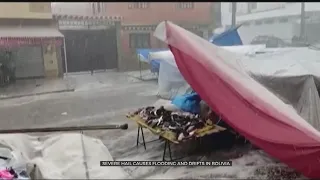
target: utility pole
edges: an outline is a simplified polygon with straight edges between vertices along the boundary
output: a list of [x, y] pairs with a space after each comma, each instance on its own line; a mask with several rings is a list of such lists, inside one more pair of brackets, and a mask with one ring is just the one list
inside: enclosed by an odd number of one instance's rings
[[300, 28], [300, 38], [301, 40], [305, 40], [305, 34], [306, 36], [305, 31], [305, 26], [306, 28], [305, 19], [305, 3], [303, 2], [301, 2], [301, 13]]
[[232, 27], [235, 27], [236, 25], [236, 15], [237, 9], [236, 11], [237, 6], [236, 2], [232, 2]]

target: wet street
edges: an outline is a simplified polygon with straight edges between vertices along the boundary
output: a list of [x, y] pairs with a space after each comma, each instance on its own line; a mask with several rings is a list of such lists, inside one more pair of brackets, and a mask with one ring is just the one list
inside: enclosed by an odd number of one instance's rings
[[17, 98], [13, 99], [1, 100], [0, 105], [1, 122], [0, 123], [1, 128], [14, 128], [29, 127], [52, 126], [70, 125], [93, 124], [118, 123], [125, 121], [125, 114], [130, 110], [146, 105], [154, 103], [157, 99], [155, 92], [157, 86], [155, 82], [129, 82], [122, 79], [116, 83], [100, 84], [97, 85], [90, 82], [81, 82], [78, 88], [75, 92], [60, 93], [36, 96]]
[[[134, 123], [127, 120], [125, 116], [127, 112], [134, 110], [140, 107], [151, 105], [157, 101], [156, 91], [157, 87], [156, 81], [142, 81], [129, 79], [123, 75], [115, 73], [106, 75], [100, 74], [93, 77], [87, 75], [77, 76], [70, 83], [77, 84], [75, 92], [60, 93], [1, 100], [0, 107], [1, 120], [0, 125], [2, 129], [19, 128], [44, 127], [54, 127], [63, 126], [116, 124], [129, 123], [129, 129], [124, 131], [122, 130], [110, 130], [85, 132], [86, 135], [95, 137], [102, 140], [115, 160], [161, 160], [163, 151], [163, 143], [157, 141], [147, 144], [146, 152], [143, 147], [136, 148], [135, 143], [136, 143], [137, 127]], [[257, 174], [257, 169], [265, 167], [267, 165], [280, 167], [261, 151], [252, 151], [247, 154], [240, 157], [233, 154], [239, 154], [238, 150], [220, 154], [218, 152], [215, 156], [224, 156], [233, 161], [233, 167], [123, 167], [126, 172], [133, 178], [148, 178], [153, 179], [166, 178], [175, 179], [194, 178], [198, 179], [223, 178], [240, 178], [242, 179], [255, 177], [268, 178], [265, 172], [261, 174]], [[159, 138], [146, 131], [145, 132], [146, 141], [153, 140]], [[91, 81], [92, 77], [98, 79], [97, 81]]]

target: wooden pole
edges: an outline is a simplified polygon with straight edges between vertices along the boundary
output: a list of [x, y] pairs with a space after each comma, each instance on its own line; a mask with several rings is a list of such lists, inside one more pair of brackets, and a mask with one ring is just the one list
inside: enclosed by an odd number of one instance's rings
[[95, 130], [104, 130], [119, 129], [124, 130], [128, 129], [128, 124], [123, 124], [121, 125], [106, 125], [88, 126], [81, 126], [63, 127], [58, 127], [40, 128], [32, 128], [18, 129], [0, 130], [0, 134], [8, 134], [27, 133], [35, 133], [54, 132], [61, 132], [76, 131]]
[[301, 4], [301, 14], [300, 19], [301, 17], [300, 24], [300, 38], [301, 40], [305, 40], [305, 4], [303, 1]]

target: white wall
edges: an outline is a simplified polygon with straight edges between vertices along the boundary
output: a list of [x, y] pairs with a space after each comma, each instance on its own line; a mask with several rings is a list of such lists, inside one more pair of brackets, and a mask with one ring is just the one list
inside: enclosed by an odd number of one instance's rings
[[292, 37], [294, 36], [293, 24], [292, 22], [284, 23], [280, 23], [276, 22], [273, 24], [267, 24], [255, 25], [243, 26], [238, 29], [239, 34], [244, 44], [249, 44], [253, 39], [255, 37], [259, 35], [264, 35], [275, 36], [280, 38], [286, 41], [291, 42]]
[[[244, 22], [249, 22], [249, 25], [245, 25], [241, 27], [238, 31], [242, 39], [245, 44], [249, 43], [255, 36], [260, 35], [272, 35], [280, 38], [287, 41], [291, 41], [292, 37], [297, 34], [298, 30], [294, 30], [294, 23], [300, 19], [301, 7], [301, 3], [288, 3], [281, 2], [277, 3], [257, 3], [257, 9], [251, 11], [251, 13], [246, 12], [247, 8], [247, 3], [237, 3], [237, 16], [236, 21], [240, 24]], [[221, 17], [223, 26], [230, 25], [231, 23], [231, 18], [230, 3], [222, 3], [221, 8]], [[305, 9], [307, 18], [313, 16], [320, 17], [320, 3], [305, 3]], [[274, 22], [270, 24], [264, 22], [258, 25], [255, 22], [262, 20], [266, 20], [268, 18], [273, 18]], [[279, 20], [284, 17], [289, 19], [288, 22], [280, 23]], [[315, 12], [319, 12], [318, 14]]]
[[71, 3], [63, 2], [61, 3], [52, 3], [52, 13], [55, 14], [72, 15], [79, 15], [88, 16], [92, 14], [90, 3], [81, 3], [79, 2], [75, 3]]
[[[232, 20], [231, 17], [232, 19], [232, 12], [230, 7], [231, 5], [231, 3], [221, 3], [221, 22], [222, 26], [230, 25]], [[247, 11], [247, 3], [237, 3], [237, 14], [245, 14]]]
[[[252, 16], [254, 16], [254, 14], [259, 12], [268, 11], [272, 10], [285, 8], [285, 7], [294, 3], [286, 3], [280, 2], [282, 3], [257, 3], [257, 9], [251, 10], [251, 13], [248, 12], [248, 3], [237, 3], [237, 19], [236, 17], [237, 22], [241, 20], [245, 17]], [[231, 23], [231, 15], [232, 17], [231, 8], [231, 4], [233, 3], [221, 3], [221, 14], [222, 24], [223, 26], [230, 25]]]

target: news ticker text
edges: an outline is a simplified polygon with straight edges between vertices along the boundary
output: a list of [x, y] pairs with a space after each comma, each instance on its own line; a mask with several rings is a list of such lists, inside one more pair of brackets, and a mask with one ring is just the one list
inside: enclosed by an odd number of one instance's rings
[[100, 166], [232, 166], [232, 161], [100, 161]]

